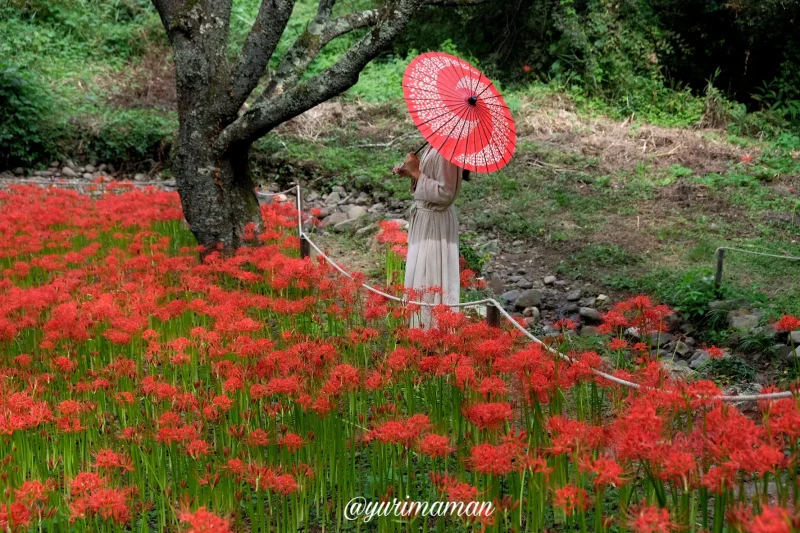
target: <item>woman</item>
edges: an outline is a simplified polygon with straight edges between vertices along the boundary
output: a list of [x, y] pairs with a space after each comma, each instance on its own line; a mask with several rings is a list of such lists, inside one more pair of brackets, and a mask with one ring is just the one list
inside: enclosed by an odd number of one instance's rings
[[[425, 290], [424, 301], [439, 304], [454, 305], [460, 301], [459, 244], [458, 220], [454, 202], [461, 186], [462, 174], [459, 168], [440, 155], [433, 147], [429, 147], [420, 161], [414, 153], [408, 153], [403, 164], [395, 167], [392, 173], [411, 178], [411, 188], [414, 204], [411, 210], [405, 278], [405, 287], [418, 293]], [[429, 307], [423, 307], [419, 314], [411, 319], [411, 327], [431, 328], [435, 324]], [[440, 295], [436, 287], [441, 289]]]

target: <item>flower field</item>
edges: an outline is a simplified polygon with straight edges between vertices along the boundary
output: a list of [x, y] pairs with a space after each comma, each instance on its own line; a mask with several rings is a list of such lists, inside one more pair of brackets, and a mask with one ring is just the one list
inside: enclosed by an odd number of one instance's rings
[[[438, 330], [409, 330], [406, 325], [414, 310], [359, 291], [357, 281], [346, 280], [318, 259], [299, 259], [296, 214], [291, 201], [261, 207], [266, 225], [258, 244], [226, 257], [212, 252], [201, 263], [175, 193], [119, 187], [95, 198], [68, 191], [20, 186], [0, 194], [0, 336], [2, 387], [0, 402], [0, 527], [4, 531], [175, 531], [179, 532], [412, 531], [780, 532], [798, 531], [798, 447], [800, 408], [796, 398], [760, 402], [747, 414], [714, 398], [720, 392], [712, 382], [675, 382], [650, 356], [648, 339], [664, 330], [669, 309], [640, 296], [618, 304], [603, 317], [607, 342], [602, 352], [573, 352], [574, 363], [560, 361], [512, 328], [496, 329], [447, 309], [436, 309]], [[476, 518], [378, 518], [366, 523], [345, 518], [345, 505], [356, 496], [372, 500], [494, 502], [493, 514]], [[645, 386], [638, 391], [598, 379], [589, 369], [598, 367]], [[562, 350], [571, 351], [570, 321], [560, 322], [564, 334], [551, 340]], [[635, 326], [645, 341], [633, 344], [621, 332]], [[402, 250], [396, 248], [389, 269], [400, 271]], [[383, 241], [400, 246], [396, 233]]]

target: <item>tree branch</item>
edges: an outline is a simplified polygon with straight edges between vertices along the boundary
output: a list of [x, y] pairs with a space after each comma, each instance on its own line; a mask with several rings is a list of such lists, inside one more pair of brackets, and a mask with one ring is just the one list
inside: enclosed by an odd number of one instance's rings
[[287, 52], [278, 69], [267, 87], [254, 104], [254, 106], [294, 86], [323, 48], [332, 40], [356, 29], [373, 25], [378, 23], [381, 11], [374, 9], [346, 15], [330, 21], [317, 18], [294, 43]]
[[267, 66], [276, 48], [291, 15], [296, 0], [262, 0], [256, 19], [243, 46], [241, 56], [233, 71], [230, 92], [232, 114], [237, 111], [257, 85]]
[[261, 101], [223, 130], [217, 141], [217, 149], [223, 151], [236, 144], [243, 143], [251, 143], [278, 125], [343, 92], [355, 84], [362, 69], [384, 49], [405, 28], [414, 12], [424, 4], [425, 0], [398, 0], [393, 11], [388, 12], [384, 20], [343, 55], [338, 62], [306, 82], [301, 83], [270, 100]]

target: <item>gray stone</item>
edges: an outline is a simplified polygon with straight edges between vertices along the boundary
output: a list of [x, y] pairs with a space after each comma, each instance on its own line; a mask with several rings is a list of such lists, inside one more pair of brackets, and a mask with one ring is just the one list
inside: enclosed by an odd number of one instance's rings
[[74, 171], [77, 171], [78, 169], [77, 165], [70, 159], [69, 159], [65, 161], [65, 166], [69, 168]]
[[523, 310], [523, 316], [528, 317], [534, 318], [534, 317], [538, 319], [540, 316], [540, 310], [536, 307], [528, 307]]
[[696, 345], [696, 340], [692, 337], [685, 337], [684, 342], [690, 347], [692, 347]]
[[586, 325], [588, 326], [583, 326], [580, 331], [580, 336], [583, 337], [591, 337], [598, 336], [599, 333], [597, 328], [593, 326], [590, 326]]
[[543, 298], [542, 292], [537, 289], [529, 289], [522, 293], [515, 302], [515, 308], [524, 309], [528, 307], [538, 307], [541, 305]]
[[562, 287], [567, 285], [567, 282], [564, 280], [558, 280], [552, 283], [554, 284], [552, 285]]
[[71, 168], [68, 166], [66, 166], [61, 169], [61, 174], [66, 177], [70, 178], [74, 178], [77, 177], [77, 173]]
[[698, 350], [695, 354], [689, 361], [689, 367], [696, 370], [697, 369], [706, 362], [710, 360], [710, 357], [707, 351], [702, 350]]
[[794, 343], [794, 346], [800, 346], [800, 330], [796, 330], [798, 331], [793, 331], [789, 333], [789, 340]]
[[629, 338], [636, 341], [640, 340], [641, 337], [639, 332], [636, 328], [632, 327], [629, 327], [631, 328], [627, 328], [624, 332], [624, 335]]
[[597, 303], [599, 304], [604, 303], [602, 304], [607, 303], [609, 302], [609, 298], [607, 295], [603, 294], [599, 294], [596, 298]]
[[502, 302], [510, 304], [516, 302], [522, 295], [522, 291], [515, 289], [507, 291], [500, 295], [500, 299]]
[[362, 206], [357, 205], [353, 205], [348, 208], [346, 212], [349, 219], [357, 219], [366, 215], [368, 210]]
[[369, 224], [356, 230], [356, 235], [360, 237], [368, 236], [373, 233], [377, 232], [378, 227], [374, 224]]
[[772, 349], [778, 357], [782, 360], [789, 360], [792, 352], [792, 347], [782, 344], [775, 344]]
[[107, 172], [112, 173], [114, 173], [116, 170], [113, 164], [109, 163], [106, 168]]
[[342, 198], [345, 194], [346, 196], [346, 191], [344, 187], [337, 185], [331, 187], [331, 191], [338, 193]]
[[655, 332], [651, 334], [651, 344], [654, 346], [664, 346], [671, 342], [675, 339], [673, 335], [669, 333], [665, 332]]
[[689, 367], [679, 363], [685, 363], [683, 362], [674, 362], [669, 360], [665, 360], [660, 362], [662, 366], [673, 378], [680, 379], [688, 379], [696, 372]]
[[386, 208], [385, 204], [381, 203], [377, 203], [373, 205], [368, 209], [369, 214], [370, 213], [381, 213], [385, 212]]
[[519, 279], [521, 280], [517, 281], [516, 286], [521, 289], [529, 289], [533, 287], [533, 283], [529, 280], [525, 279]]
[[579, 315], [584, 319], [599, 322], [601, 319], [599, 312], [595, 309], [590, 307], [579, 307]]
[[90, 172], [84, 172], [82, 175], [83, 178], [89, 180], [90, 180], [94, 177], [93, 176]]
[[545, 285], [551, 285], [555, 283], [556, 281], [556, 277], [551, 275], [544, 277], [543, 281]]
[[340, 194], [338, 192], [334, 191], [325, 197], [325, 203], [328, 205], [334, 205], [332, 206], [338, 205], [342, 198]]
[[567, 314], [572, 313], [578, 312], [579, 308], [579, 306], [575, 303], [569, 303], [563, 307], [563, 312]]
[[581, 289], [576, 289], [571, 291], [567, 294], [566, 299], [568, 301], [578, 301], [581, 297], [582, 293]]
[[24, 175], [25, 171], [24, 168], [20, 167], [17, 167], [13, 169], [13, 174], [19, 176], [20, 176]]
[[789, 361], [787, 362], [793, 363], [798, 359], [800, 359], [800, 347], [799, 347], [792, 351], [791, 348], [788, 353], [784, 356], [784, 360]]
[[139, 173], [135, 174], [133, 179], [138, 182], [142, 182], [147, 180], [147, 175], [143, 173]]
[[679, 360], [681, 359], [674, 361], [674, 364], [679, 367], [688, 367], [688, 362], [684, 360]]
[[96, 171], [96, 168], [92, 165], [90, 164], [85, 166], [85, 172], [92, 173]]
[[335, 224], [333, 229], [336, 231], [342, 231], [353, 230], [359, 227], [362, 219], [357, 218], [355, 219], [348, 219], [339, 223]]
[[708, 304], [709, 309], [713, 311], [732, 311], [732, 310], [744, 307], [748, 307], [748, 302], [744, 299], [733, 299], [729, 300], [717, 300], [713, 301]]
[[539, 317], [525, 317], [524, 320], [527, 328], [529, 329], [534, 326], [538, 323]]
[[98, 165], [98, 171], [101, 172], [105, 172], [108, 167], [107, 166], [105, 163]]
[[322, 223], [322, 227], [328, 227], [337, 225], [348, 220], [348, 215], [345, 213], [336, 212], [331, 214], [324, 219]]
[[732, 329], [747, 330], [757, 327], [760, 321], [760, 315], [755, 313], [751, 314], [739, 314], [735, 312], [730, 312], [728, 318], [728, 324]]
[[674, 351], [681, 356], [684, 357], [691, 351], [691, 348], [685, 343], [681, 341], [677, 341], [677, 343], [675, 343]]
[[483, 253], [498, 253], [501, 249], [498, 239], [487, 241], [487, 242], [479, 246], [480, 251]]
[[50, 169], [51, 168], [57, 168], [59, 165], [59, 163], [56, 159], [49, 164]]
[[596, 298], [592, 297], [587, 297], [580, 300], [579, 299], [578, 305], [582, 307], [590, 307], [594, 308], [596, 305]]

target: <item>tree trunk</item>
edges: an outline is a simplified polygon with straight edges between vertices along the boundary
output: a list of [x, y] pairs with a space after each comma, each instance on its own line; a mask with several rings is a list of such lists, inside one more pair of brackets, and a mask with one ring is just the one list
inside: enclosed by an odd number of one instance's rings
[[253, 225], [258, 232], [262, 227], [259, 206], [250, 172], [248, 160], [249, 146], [236, 147], [219, 156], [213, 148], [214, 137], [201, 135], [189, 125], [181, 128], [181, 138], [174, 164], [177, 185], [185, 217], [198, 243], [206, 248], [206, 253], [221, 248], [223, 252], [230, 253], [243, 244], [247, 225]]

